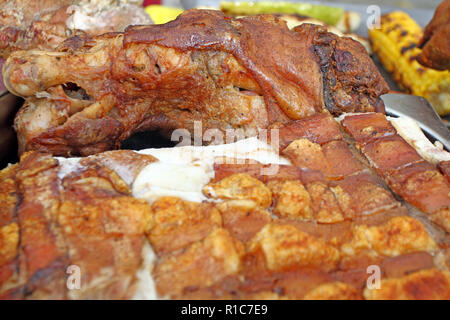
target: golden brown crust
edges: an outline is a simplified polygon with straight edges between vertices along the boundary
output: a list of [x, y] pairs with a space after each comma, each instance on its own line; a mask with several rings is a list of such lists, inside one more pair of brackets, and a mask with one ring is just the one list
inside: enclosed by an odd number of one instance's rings
[[448, 183], [450, 183], [450, 161], [443, 161], [439, 163], [438, 166], [439, 169], [446, 178]]
[[[23, 154], [19, 166], [9, 171], [16, 170], [14, 180], [20, 200], [13, 209], [18, 221], [3, 226], [1, 243], [2, 257], [9, 260], [10, 264], [2, 260], [0, 267], [3, 285], [0, 294], [4, 298], [54, 299], [75, 298], [122, 298], [131, 297], [135, 274], [141, 263], [141, 252], [145, 239], [144, 235], [151, 220], [151, 207], [144, 201], [130, 197], [128, 185], [120, 179], [116, 172], [91, 161], [88, 166], [82, 167], [66, 175], [62, 178], [58, 175], [61, 168], [58, 160], [47, 154], [32, 152]], [[72, 265], [79, 267], [82, 273], [82, 290], [69, 290], [66, 284], [67, 276], [67, 268]], [[15, 266], [19, 276], [9, 272]], [[3, 178], [8, 171], [2, 171]]]
[[324, 242], [296, 229], [295, 227], [288, 225], [267, 224], [264, 228], [253, 237], [248, 244], [248, 253], [254, 253], [261, 251], [264, 256], [266, 265], [269, 270], [281, 272], [287, 270], [304, 267], [316, 268], [326, 270], [333, 269], [339, 258], [339, 251], [335, 248], [329, 246]]
[[304, 300], [362, 300], [362, 297], [356, 289], [352, 286], [345, 283], [337, 282], [332, 283], [327, 283], [319, 286], [309, 292], [304, 296]]
[[360, 144], [364, 144], [373, 140], [392, 135], [395, 133], [395, 129], [389, 122], [383, 114], [379, 113], [370, 113], [366, 114], [354, 115], [345, 117], [341, 123], [344, 129]]
[[100, 164], [115, 172], [130, 186], [141, 170], [150, 163], [158, 161], [157, 159], [150, 155], [140, 154], [136, 152], [128, 150], [119, 150], [115, 152], [106, 152], [82, 159], [80, 163], [87, 166], [90, 163], [95, 163]]
[[323, 152], [322, 148], [319, 144], [313, 143], [306, 139], [302, 138], [294, 141], [291, 143], [283, 150], [282, 154], [289, 158], [295, 166], [321, 172], [326, 176], [330, 176], [331, 170]]
[[379, 289], [364, 289], [364, 298], [371, 300], [413, 300], [450, 300], [450, 275], [448, 271], [442, 271], [435, 269], [429, 269], [427, 270], [419, 271], [403, 277], [394, 279], [386, 279], [382, 280]]
[[0, 172], [0, 257], [0, 297], [7, 286], [4, 282], [14, 282], [19, 274], [17, 272], [18, 264], [17, 258], [19, 254], [19, 229], [15, 212], [17, 204], [19, 200], [17, 187], [15, 177], [17, 171], [18, 165], [11, 165], [1, 171]]
[[264, 226], [272, 221], [272, 218], [270, 212], [260, 207], [252, 200], [229, 200], [231, 201], [226, 201], [216, 204], [216, 207], [220, 212], [222, 216], [223, 226], [226, 230], [228, 230], [233, 237], [241, 241], [245, 242], [249, 240]]
[[450, 209], [442, 209], [437, 212], [431, 215], [430, 218], [431, 221], [444, 228], [444, 230], [448, 233], [450, 233]]
[[399, 170], [389, 175], [387, 180], [392, 189], [406, 200], [420, 209], [428, 213], [433, 213], [450, 207], [450, 184], [447, 182], [445, 177], [433, 166], [428, 163], [421, 161], [423, 162], [414, 163]]
[[433, 165], [421, 158], [413, 147], [397, 134], [384, 116], [380, 114], [369, 114], [367, 115], [355, 115], [347, 116], [342, 122], [343, 127], [357, 141], [357, 146], [369, 160], [371, 165], [382, 176], [393, 191], [407, 202], [430, 215], [432, 220], [447, 229], [448, 221], [446, 211], [450, 206], [450, 185], [445, 175], [445, 162], [442, 167], [444, 175]]
[[184, 290], [191, 291], [198, 289], [211, 286], [228, 276], [237, 274], [241, 268], [241, 258], [244, 252], [243, 246], [239, 241], [232, 238], [226, 230], [218, 228], [207, 236], [204, 240], [194, 243], [185, 251], [162, 260], [157, 265], [154, 272], [157, 289], [159, 294], [164, 297], [177, 294], [181, 294]]
[[[262, 174], [261, 169], [267, 166], [256, 162], [242, 164], [215, 164], [216, 177], [203, 188], [208, 199], [200, 204], [172, 197], [160, 197], [151, 204], [130, 196], [130, 186], [138, 171], [156, 159], [126, 151], [119, 151], [81, 159], [74, 166], [72, 160], [60, 160], [38, 152], [25, 153], [19, 164], [0, 171], [0, 198], [4, 206], [0, 210], [2, 221], [0, 228], [0, 298], [130, 298], [136, 286], [136, 271], [143, 266], [142, 272], [152, 272], [159, 296], [181, 299], [240, 299], [257, 298], [290, 299], [354, 299], [367, 298], [403, 298], [426, 299], [448, 297], [448, 210], [438, 201], [438, 211], [424, 213], [403, 205], [387, 187], [386, 182], [396, 190], [402, 187], [418, 199], [447, 199], [433, 188], [420, 189], [425, 183], [404, 183], [418, 173], [429, 172], [440, 175], [436, 168], [422, 160], [404, 164], [403, 160], [396, 159], [390, 148], [383, 148], [374, 159], [387, 159], [389, 170], [379, 170], [386, 178], [379, 177], [356, 149], [395, 135], [388, 130], [379, 137], [362, 136], [356, 144], [349, 136], [322, 143], [308, 142], [323, 153], [328, 144], [338, 142], [335, 147], [345, 151], [360, 170], [325, 176], [322, 172], [301, 166], [285, 165], [274, 175]], [[81, 290], [68, 291], [64, 283], [65, 269], [70, 264], [82, 266], [84, 276]], [[364, 131], [371, 123], [366, 117], [359, 117], [354, 122], [352, 118], [347, 122], [350, 134], [373, 132], [385, 125], [379, 116], [373, 116], [376, 126]], [[366, 290], [370, 266], [380, 267], [382, 289], [376, 293]], [[142, 265], [142, 248], [148, 239], [155, 252], [154, 270], [149, 264]], [[441, 186], [447, 183], [442, 174], [439, 179]], [[130, 176], [130, 181], [124, 181], [120, 176]]]
[[229, 199], [240, 200], [244, 199], [251, 200], [255, 202], [262, 207], [266, 208], [270, 206], [272, 202], [271, 191], [260, 181], [246, 174], [237, 173], [227, 177], [216, 183], [210, 183], [203, 188], [203, 193], [210, 197], [218, 199]]
[[281, 217], [288, 218], [297, 218], [305, 220], [312, 220], [313, 215], [311, 205], [311, 199], [309, 194], [301, 182], [294, 180], [288, 180], [286, 181], [272, 181], [267, 184], [271, 190], [274, 198], [275, 204], [273, 208], [273, 213]]
[[[68, 40], [56, 52], [32, 51], [15, 52], [8, 58], [4, 68], [5, 84], [11, 92], [26, 98], [27, 106], [17, 116], [15, 126], [20, 137], [20, 151], [39, 150], [58, 155], [88, 155], [119, 147], [121, 142], [137, 131], [160, 129], [166, 134], [181, 127], [193, 132], [195, 121], [201, 121], [203, 133], [208, 129], [216, 129], [223, 133], [230, 128], [239, 128], [251, 135], [256, 135], [257, 129], [275, 126], [325, 112], [328, 107], [335, 115], [344, 112], [375, 111], [382, 102], [379, 96], [387, 91], [388, 87], [363, 47], [354, 40], [339, 37], [313, 25], [303, 25], [289, 31], [284, 21], [274, 16], [265, 15], [233, 19], [216, 10], [189, 10], [167, 24], [129, 27], [124, 33], [108, 34], [92, 38], [79, 36]], [[43, 116], [30, 127], [30, 118], [37, 118], [38, 114]], [[37, 92], [46, 92], [45, 98], [36, 98]], [[318, 122], [331, 120], [328, 113], [325, 119], [315, 118]]]
[[292, 142], [300, 138], [305, 138], [315, 143], [322, 144], [335, 140], [341, 140], [343, 137], [339, 127], [335, 120], [329, 113], [319, 113], [294, 122], [278, 127], [279, 131], [279, 147], [281, 150], [288, 146]]
[[162, 197], [152, 203], [152, 208], [154, 215], [153, 227], [148, 231], [148, 238], [153, 248], [158, 255], [166, 254], [183, 248], [206, 237], [213, 230], [222, 226], [222, 218], [219, 212], [213, 204], [203, 203], [196, 203], [180, 200], [182, 199], [171, 197]]
[[347, 217], [344, 215], [350, 212], [343, 212], [340, 208], [337, 200], [334, 193], [329, 188], [326, 183], [322, 182], [314, 182], [306, 185], [308, 191], [310, 195], [312, 202], [312, 206], [317, 222], [324, 223], [332, 223], [341, 222]]
[[2, 266], [11, 260], [17, 255], [19, 240], [19, 229], [17, 223], [11, 223], [4, 226], [0, 229], [0, 264]]
[[15, 181], [15, 175], [17, 170], [18, 164], [14, 165], [10, 165], [6, 168], [0, 171], [0, 226], [4, 226], [12, 221], [14, 217], [14, 210], [18, 200], [17, 197], [17, 187]]
[[433, 252], [437, 250], [437, 246], [435, 242], [430, 236], [421, 222], [416, 219], [405, 216], [403, 217], [394, 217], [387, 222], [379, 226], [368, 227], [365, 225], [354, 226], [353, 231], [353, 237], [351, 241], [343, 245], [341, 249], [345, 256], [350, 256], [363, 253], [372, 256], [381, 255], [390, 257], [402, 255], [407, 253], [420, 251]]
[[346, 218], [356, 218], [371, 215], [401, 206], [400, 204], [386, 187], [382, 183], [380, 179], [373, 175], [363, 171], [362, 173], [346, 177], [342, 180], [333, 182], [330, 187], [336, 198], [342, 211], [346, 213]]

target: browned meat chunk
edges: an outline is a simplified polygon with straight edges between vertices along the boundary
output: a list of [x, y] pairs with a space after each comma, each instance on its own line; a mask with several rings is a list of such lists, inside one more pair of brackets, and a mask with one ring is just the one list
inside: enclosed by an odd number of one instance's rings
[[397, 207], [400, 205], [389, 191], [381, 186], [378, 180], [371, 175], [366, 173], [362, 173], [344, 178], [344, 180], [333, 183], [332, 190], [336, 197], [342, 212], [345, 212], [347, 216], [354, 218], [381, 212]]
[[449, 183], [450, 183], [450, 161], [442, 161], [444, 162], [440, 162], [438, 166], [443, 175], [444, 175]]
[[341, 141], [332, 141], [322, 146], [323, 153], [329, 164], [330, 168], [331, 176], [341, 179], [345, 176], [349, 175], [354, 174], [363, 170], [364, 166], [358, 161], [352, 152], [350, 148], [345, 142]]
[[[7, 193], [1, 192], [2, 197], [8, 195], [13, 198], [2, 200], [1, 218], [5, 218], [13, 204], [17, 219], [13, 218], [5, 225], [0, 225], [0, 297], [8, 299], [26, 298], [31, 299], [55, 299], [74, 298], [97, 299], [130, 298], [134, 291], [133, 285], [136, 273], [141, 264], [142, 247], [146, 240], [145, 235], [152, 218], [150, 206], [144, 201], [130, 197], [128, 186], [115, 172], [92, 161], [88, 165], [80, 167], [62, 177], [63, 171], [57, 159], [45, 154], [33, 152], [22, 155], [20, 164], [3, 171], [0, 177], [1, 189], [8, 188]], [[79, 268], [82, 277], [79, 290], [71, 290], [67, 287], [68, 271], [71, 266]], [[17, 186], [16, 192], [11, 184], [11, 178]], [[14, 193], [22, 200], [16, 203]]]
[[157, 254], [160, 255], [181, 249], [189, 245], [206, 237], [211, 231], [222, 226], [222, 217], [213, 204], [194, 203], [171, 197], [161, 197], [152, 204], [152, 209], [154, 213], [154, 225], [150, 230], [148, 236], [150, 243]]
[[350, 133], [353, 138], [359, 143], [364, 144], [372, 140], [387, 136], [393, 135], [395, 131], [394, 127], [389, 123], [384, 115], [379, 113], [372, 113], [368, 114], [365, 114], [348, 116], [342, 121], [342, 125], [346, 131]]
[[419, 46], [422, 48], [422, 53], [418, 56], [418, 61], [425, 66], [440, 70], [445, 70], [450, 68], [450, 43], [449, 39], [450, 29], [450, 0], [444, 0], [437, 8], [433, 18], [426, 28], [425, 27], [424, 35]]
[[334, 140], [338, 140], [342, 139], [342, 134], [337, 123], [331, 115], [325, 113], [311, 116], [280, 127], [279, 130], [279, 148], [283, 149], [288, 146], [292, 142], [300, 138], [305, 138], [315, 143], [322, 144]]
[[414, 163], [423, 160], [412, 146], [411, 146], [402, 138], [396, 134], [395, 135], [378, 139], [362, 147], [362, 151], [366, 156], [382, 175], [384, 175], [390, 171], [401, 168], [406, 165]]
[[393, 173], [386, 178], [391, 188], [398, 194], [408, 202], [414, 205], [423, 211], [429, 213], [433, 213], [441, 209], [450, 208], [450, 187], [444, 176], [431, 165], [425, 162], [419, 162], [410, 165]]
[[[330, 109], [331, 113], [376, 111], [382, 103], [379, 95], [387, 92], [388, 87], [363, 47], [351, 39], [338, 37], [317, 26], [303, 25], [290, 31], [284, 22], [276, 17], [268, 15], [232, 19], [217, 11], [190, 10], [165, 25], [139, 26], [128, 28], [124, 33], [108, 34], [92, 38], [74, 37], [67, 40], [56, 52], [22, 51], [14, 53], [6, 62], [4, 68], [5, 84], [11, 92], [27, 99], [27, 105], [18, 114], [15, 125], [19, 136], [20, 151], [33, 150], [47, 151], [57, 155], [79, 154], [84, 155], [96, 153], [117, 147], [134, 132], [151, 129], [160, 129], [167, 134], [178, 127], [193, 131], [195, 121], [201, 121], [203, 133], [208, 129], [226, 130], [231, 127], [243, 129], [248, 135], [255, 135], [257, 129], [301, 119]], [[317, 121], [331, 121], [318, 116]]]

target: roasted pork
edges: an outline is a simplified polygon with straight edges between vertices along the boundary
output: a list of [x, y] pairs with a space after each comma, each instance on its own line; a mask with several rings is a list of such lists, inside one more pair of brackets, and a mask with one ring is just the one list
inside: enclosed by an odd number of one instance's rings
[[383, 111], [384, 107], [380, 95], [387, 92], [388, 87], [362, 46], [350, 38], [342, 38], [327, 32], [322, 27], [304, 24], [289, 31], [284, 21], [270, 15], [233, 19], [218, 11], [189, 10], [174, 21], [161, 25], [129, 27], [124, 33], [111, 33], [96, 37], [78, 36], [66, 40], [57, 51], [18, 51], [11, 55], [3, 69], [5, 84], [11, 92], [25, 98], [26, 104], [17, 115], [16, 126], [21, 152], [32, 150], [46, 151], [56, 155], [88, 155], [119, 147], [122, 141], [138, 131], [158, 129], [168, 133], [177, 128], [184, 128], [194, 133], [195, 121], [201, 121], [202, 133], [209, 129], [224, 131], [237, 127], [250, 135], [259, 129], [286, 123], [329, 110], [334, 115], [350, 112]]

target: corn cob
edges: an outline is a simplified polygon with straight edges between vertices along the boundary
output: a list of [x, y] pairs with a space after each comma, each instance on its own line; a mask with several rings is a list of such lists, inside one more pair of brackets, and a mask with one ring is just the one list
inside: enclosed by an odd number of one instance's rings
[[380, 29], [375, 28], [369, 29], [369, 35], [373, 50], [378, 56], [386, 70], [392, 74], [394, 79], [399, 85], [403, 89], [414, 95], [425, 97], [433, 106], [439, 115], [445, 115], [450, 113], [450, 73], [448, 70], [444, 71], [438, 71], [424, 67], [417, 62], [417, 57], [421, 51], [417, 46], [423, 34], [422, 28], [407, 14], [403, 12], [393, 12], [382, 16]]

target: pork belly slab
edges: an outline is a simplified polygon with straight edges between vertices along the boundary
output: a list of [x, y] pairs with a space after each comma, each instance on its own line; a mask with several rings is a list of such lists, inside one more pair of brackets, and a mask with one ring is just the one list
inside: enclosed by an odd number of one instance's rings
[[[255, 138], [226, 145], [128, 151], [111, 151], [83, 158], [61, 158], [35, 151], [24, 153], [19, 163], [0, 171], [0, 297], [7, 299], [77, 299], [146, 298], [212, 299], [450, 299], [449, 246], [449, 212], [450, 202], [448, 181], [436, 166], [417, 156], [415, 149], [403, 140], [382, 114], [369, 113], [361, 115], [347, 115], [339, 123], [330, 115], [324, 117], [311, 116], [285, 126], [281, 138], [285, 142], [279, 150]], [[381, 290], [367, 287], [368, 266], [379, 267]], [[79, 272], [79, 289], [73, 288], [74, 272]], [[304, 130], [324, 126], [327, 130]], [[310, 155], [312, 162], [305, 156], [307, 149]]]
[[131, 26], [122, 33], [110, 33], [95, 37], [80, 35], [67, 40], [54, 51], [17, 51], [10, 56], [3, 69], [5, 84], [12, 93], [24, 97], [26, 102], [16, 117], [15, 126], [18, 136], [21, 153], [30, 150], [44, 151], [57, 155], [89, 155], [119, 147], [121, 142], [135, 132], [154, 129], [169, 133], [178, 128], [185, 128], [194, 133], [194, 121], [200, 121], [202, 133], [209, 129], [217, 129], [223, 132], [227, 129], [238, 128], [254, 136], [257, 130], [290, 122], [328, 110], [335, 115], [347, 112], [383, 111], [384, 106], [380, 96], [388, 91], [388, 87], [363, 47], [352, 39], [338, 37], [317, 26], [304, 24], [290, 31], [284, 22], [275, 16], [267, 15], [233, 19], [218, 11], [202, 10], [189, 10], [165, 25]]

